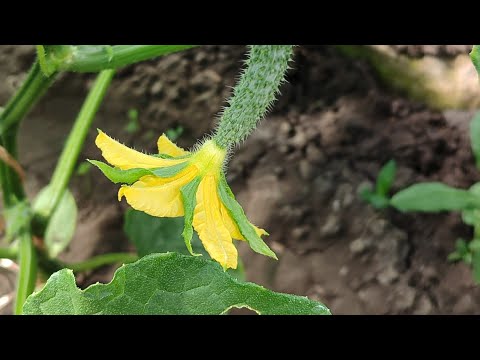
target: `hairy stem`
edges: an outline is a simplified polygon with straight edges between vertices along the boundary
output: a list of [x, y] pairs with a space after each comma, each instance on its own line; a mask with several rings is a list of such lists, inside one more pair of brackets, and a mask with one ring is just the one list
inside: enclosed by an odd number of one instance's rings
[[247, 67], [234, 89], [232, 97], [228, 100], [229, 106], [225, 108], [220, 120], [217, 130], [214, 136], [214, 141], [223, 148], [227, 148], [243, 141], [256, 127], [258, 122], [263, 118], [275, 99], [276, 95], [279, 91], [279, 87], [283, 80], [288, 67], [288, 63], [291, 58], [293, 51], [293, 46], [289, 45], [254, 45], [250, 47], [248, 60], [246, 62]]
[[83, 105], [65, 144], [61, 155], [51, 179], [49, 186], [50, 195], [46, 201], [35, 206], [35, 212], [36, 222], [45, 223], [50, 217], [62, 196], [66, 188], [73, 173], [75, 165], [93, 120], [110, 84], [115, 72], [114, 70], [104, 70], [98, 76]]

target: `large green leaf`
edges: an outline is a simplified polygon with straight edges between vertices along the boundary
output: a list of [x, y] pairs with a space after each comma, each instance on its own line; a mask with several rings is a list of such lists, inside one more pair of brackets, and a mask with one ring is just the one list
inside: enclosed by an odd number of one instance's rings
[[477, 112], [474, 117], [471, 121], [470, 126], [470, 136], [472, 152], [473, 152], [475, 159], [477, 168], [480, 168], [480, 112]]
[[[184, 227], [184, 221], [183, 217], [171, 218], [164, 218], [154, 217], [140, 211], [129, 209], [125, 214], [124, 230], [131, 242], [135, 245], [138, 254], [140, 257], [154, 253], [167, 252], [169, 251], [184, 254], [189, 254], [181, 235]], [[192, 250], [196, 253], [207, 255], [206, 251], [204, 250], [196, 233], [193, 234]]]
[[[197, 233], [192, 231], [188, 245], [186, 246], [186, 240], [181, 238], [187, 227], [184, 223], [184, 218], [180, 217], [174, 218], [162, 218], [154, 217], [140, 211], [129, 209], [125, 215], [124, 230], [130, 240], [137, 247], [137, 253], [141, 256], [148, 255], [154, 253], [175, 252], [187, 255], [191, 254], [196, 256], [201, 255], [210, 258], [202, 245]], [[239, 280], [245, 280], [245, 275], [243, 263], [239, 257], [237, 269], [229, 269], [228, 273]], [[190, 184], [195, 183], [193, 180]], [[192, 248], [188, 249], [187, 246]]]
[[380, 171], [377, 178], [376, 187], [376, 194], [382, 196], [387, 196], [393, 183], [395, 177], [396, 171], [396, 162], [392, 159], [385, 164]]
[[429, 183], [422, 183], [413, 185], [395, 194], [389, 203], [394, 207], [403, 212], [410, 211], [437, 212], [442, 211], [467, 210], [479, 205], [479, 197], [467, 190], [457, 189], [438, 182], [433, 182]]
[[28, 298], [23, 309], [24, 314], [222, 314], [234, 307], [247, 307], [261, 314], [310, 314], [321, 315], [331, 313], [323, 304], [304, 297], [273, 292], [256, 284], [239, 282], [224, 271], [218, 263], [191, 256], [186, 256], [174, 253], [148, 255], [135, 263], [125, 265], [118, 269], [111, 283], [107, 284], [95, 284], [82, 291], [76, 287], [73, 272], [67, 268], [52, 275], [43, 289]]

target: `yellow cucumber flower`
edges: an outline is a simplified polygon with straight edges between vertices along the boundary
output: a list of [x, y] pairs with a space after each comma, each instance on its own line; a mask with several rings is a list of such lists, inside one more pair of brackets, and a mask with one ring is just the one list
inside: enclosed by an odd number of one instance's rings
[[238, 254], [232, 240], [246, 240], [254, 251], [277, 259], [275, 255], [261, 239], [261, 235], [269, 235], [266, 231], [255, 226], [249, 222], [226, 182], [223, 166], [228, 152], [219, 146], [211, 139], [206, 141], [193, 152], [185, 151], [173, 143], [163, 134], [157, 142], [159, 155], [148, 155], [132, 149], [114, 140], [100, 130], [95, 142], [100, 149], [105, 160], [115, 167], [96, 161], [90, 161], [95, 165], [113, 182], [122, 184], [118, 193], [119, 202], [124, 196], [130, 207], [156, 217], [185, 217], [183, 236], [187, 247], [192, 255], [191, 238], [195, 228], [203, 245], [211, 257], [222, 265], [224, 269], [237, 267]]

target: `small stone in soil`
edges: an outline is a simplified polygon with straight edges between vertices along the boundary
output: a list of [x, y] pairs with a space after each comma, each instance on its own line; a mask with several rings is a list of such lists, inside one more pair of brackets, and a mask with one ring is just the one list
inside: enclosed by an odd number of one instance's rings
[[415, 289], [411, 287], [407, 286], [402, 288], [398, 288], [398, 291], [395, 292], [394, 305], [395, 310], [399, 312], [404, 311], [410, 308], [413, 304], [415, 299], [416, 293]]
[[334, 214], [330, 214], [327, 218], [324, 224], [320, 230], [320, 234], [325, 237], [333, 236], [338, 234], [340, 232], [341, 228], [340, 218]]
[[315, 164], [320, 164], [325, 162], [326, 158], [325, 154], [324, 154], [315, 144], [311, 143], [307, 145], [306, 152], [306, 159]]
[[415, 315], [426, 315], [431, 313], [433, 309], [433, 305], [431, 301], [426, 294], [422, 294], [420, 298], [418, 300], [416, 306], [415, 304], [415, 309], [413, 313]]
[[297, 227], [293, 229], [291, 235], [294, 240], [299, 241], [305, 240], [306, 236], [307, 237], [310, 230], [310, 227], [308, 226], [304, 226], [300, 227]]
[[343, 277], [347, 275], [348, 275], [349, 270], [347, 266], [342, 266], [339, 271], [339, 275]]
[[350, 243], [349, 248], [351, 252], [355, 255], [362, 253], [371, 247], [373, 242], [371, 238], [360, 237]]
[[301, 176], [304, 180], [308, 180], [311, 179], [314, 173], [314, 170], [311, 164], [308, 160], [305, 159], [301, 159], [299, 165], [299, 172]]
[[379, 283], [385, 286], [390, 284], [392, 283], [399, 278], [399, 273], [392, 264], [388, 266], [376, 276]]
[[475, 311], [475, 303], [470, 294], [464, 294], [459, 300], [453, 307], [452, 312], [454, 314], [473, 314]]

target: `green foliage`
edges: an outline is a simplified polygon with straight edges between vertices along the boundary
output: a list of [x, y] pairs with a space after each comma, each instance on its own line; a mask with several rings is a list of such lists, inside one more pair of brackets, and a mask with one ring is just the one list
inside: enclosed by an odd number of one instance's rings
[[462, 261], [468, 265], [471, 265], [473, 270], [473, 276], [476, 283], [480, 284], [480, 238], [476, 238], [468, 243], [463, 239], [457, 240], [455, 248], [455, 251], [448, 255], [448, 261]]
[[76, 173], [77, 176], [83, 176], [87, 175], [90, 171], [92, 167], [92, 165], [90, 162], [86, 161], [82, 161], [77, 168]]
[[202, 178], [201, 177], [197, 177], [186, 185], [181, 188], [181, 194], [184, 207], [184, 228], [182, 234], [186, 246], [190, 254], [195, 256], [199, 254], [194, 252], [191, 244], [191, 240], [193, 235], [193, 228], [192, 224], [194, 215], [194, 211], [196, 204], [196, 194], [197, 190]]
[[[140, 211], [128, 209], [125, 214], [124, 230], [130, 240], [135, 246], [140, 257], [154, 253], [169, 252], [175, 252], [186, 255], [189, 254], [181, 237], [184, 221], [183, 217], [171, 218], [164, 218], [154, 217]], [[194, 232], [192, 246], [195, 252], [206, 255], [207, 254], [201, 245], [198, 235]]]
[[127, 114], [128, 120], [128, 122], [124, 129], [128, 134], [135, 134], [140, 130], [140, 126], [138, 110], [133, 108], [130, 108]]
[[[462, 219], [464, 223], [473, 227], [474, 231], [474, 237], [469, 243], [463, 239], [456, 240], [455, 251], [448, 255], [448, 261], [462, 261], [473, 268], [473, 276], [476, 283], [480, 284], [480, 182], [473, 185], [467, 190], [453, 188], [441, 183], [435, 182], [430, 183], [415, 184], [401, 191], [394, 195], [390, 202], [391, 205], [401, 211], [419, 211], [428, 212], [451, 211], [461, 211]], [[475, 159], [477, 168], [480, 168], [480, 112], [477, 112], [471, 121], [470, 126], [470, 134], [471, 146]], [[470, 54], [478, 72], [479, 68], [479, 49], [476, 45]]]
[[[47, 224], [44, 236], [44, 240], [49, 256], [53, 258], [63, 251], [68, 245], [73, 237], [75, 231], [77, 218], [77, 206], [74, 198], [70, 191], [66, 188], [59, 202]], [[36, 205], [48, 200], [51, 195], [50, 187], [47, 186], [39, 193], [36, 199]]]
[[468, 210], [480, 205], [480, 198], [476, 195], [466, 190], [457, 189], [438, 182], [415, 184], [395, 194], [389, 203], [394, 207], [403, 212], [411, 211], [434, 212], [445, 211]]
[[375, 191], [368, 188], [361, 189], [360, 193], [360, 197], [365, 201], [371, 204], [374, 208], [378, 209], [382, 209], [388, 207], [390, 200], [388, 196], [391, 187], [394, 181], [396, 172], [396, 162], [392, 159], [383, 166], [380, 171], [377, 177]]
[[480, 46], [478, 45], [474, 45], [470, 53], [470, 57], [478, 73], [480, 74]]
[[470, 136], [472, 151], [474, 155], [476, 163], [476, 167], [480, 169], [480, 112], [477, 112], [472, 120], [470, 124]]
[[183, 127], [179, 125], [174, 128], [167, 129], [167, 130], [165, 133], [166, 136], [173, 142], [174, 142], [183, 134], [184, 130], [184, 128]]
[[17, 203], [13, 206], [6, 209], [5, 210], [6, 229], [5, 240], [8, 243], [12, 242], [20, 233], [28, 228], [30, 220], [32, 215], [29, 203], [25, 200], [24, 200]]
[[[192, 47], [188, 45], [38, 45], [36, 61], [25, 82], [0, 115], [0, 145], [16, 158], [16, 137], [19, 123], [61, 71], [100, 72], [80, 111], [65, 144], [49, 185], [41, 191], [30, 208], [22, 184], [12, 170], [0, 164], [0, 177], [7, 223], [7, 238], [17, 240], [14, 247], [7, 248], [3, 253], [16, 258], [20, 265], [18, 276], [15, 312], [29, 314], [223, 314], [233, 307], [247, 307], [264, 314], [330, 314], [324, 305], [304, 297], [275, 293], [260, 286], [239, 281], [243, 276], [243, 267], [240, 260], [237, 270], [223, 271], [218, 263], [191, 255], [207, 255], [192, 227], [192, 218], [196, 203], [185, 201], [185, 218], [156, 218], [131, 209], [126, 215], [125, 230], [143, 258], [118, 270], [110, 284], [96, 284], [82, 291], [76, 287], [73, 272], [87, 271], [108, 264], [133, 262], [138, 256], [130, 253], [110, 253], [97, 256], [76, 264], [65, 264], [55, 258], [68, 246], [74, 234], [78, 211], [74, 198], [67, 186], [73, 174], [84, 177], [95, 164], [113, 183], [131, 184], [143, 176], [172, 177], [187, 166], [188, 162], [165, 168], [121, 170], [96, 161], [83, 162], [75, 169], [79, 155], [95, 115], [115, 74], [113, 69]], [[273, 100], [284, 77], [292, 51], [292, 46], [251, 46], [248, 67], [224, 113], [215, 140], [225, 147], [243, 140], [264, 114]], [[222, 199], [241, 232], [255, 251], [277, 258], [257, 234], [224, 180], [220, 187]], [[36, 284], [37, 264], [45, 274], [64, 267], [69, 267], [53, 274], [43, 289], [25, 300]], [[140, 128], [137, 109], [130, 109], [125, 132], [136, 134]], [[182, 189], [182, 195], [193, 199], [198, 183], [192, 182]], [[30, 228], [34, 234], [44, 238], [46, 252], [35, 247]], [[167, 136], [175, 141], [183, 132], [183, 128], [179, 126], [167, 131]], [[165, 251], [185, 252], [186, 256], [176, 253], [158, 254]], [[180, 234], [182, 230], [187, 249], [182, 243]], [[144, 136], [152, 136], [153, 132], [147, 132]], [[161, 154], [151, 156], [168, 157]]]
[[87, 160], [92, 164], [99, 168], [106, 177], [115, 184], [119, 183], [124, 184], [132, 184], [138, 180], [142, 177], [148, 175], [153, 175], [159, 177], [163, 177], [167, 178], [175, 175], [185, 168], [189, 164], [186, 162], [167, 167], [154, 169], [135, 168], [126, 170], [121, 170], [121, 169], [112, 167], [100, 161], [92, 160]]
[[387, 196], [394, 181], [396, 172], [396, 162], [392, 159], [383, 166], [378, 175], [376, 183], [376, 193], [383, 196]]
[[222, 314], [234, 307], [247, 307], [261, 314], [269, 315], [282, 314], [301, 314], [326, 315], [330, 313], [324, 305], [304, 297], [272, 292], [256, 284], [240, 282], [224, 272], [218, 263], [195, 257], [172, 253], [148, 255], [135, 263], [125, 265], [118, 270], [109, 284], [95, 284], [82, 291], [76, 287], [73, 271], [65, 269], [53, 274], [41, 291], [30, 296], [24, 306], [24, 314], [181, 314]]
[[222, 177], [218, 187], [218, 191], [222, 202], [225, 206], [229, 214], [236, 224], [242, 236], [246, 239], [250, 246], [255, 252], [277, 259], [276, 255], [268, 246], [256, 232], [252, 225], [248, 220], [240, 204], [236, 200], [226, 181], [225, 177]]
[[[202, 255], [208, 258], [210, 257], [202, 245], [197, 233], [192, 231], [192, 235], [189, 242], [190, 250], [185, 245], [181, 238], [185, 231], [184, 218], [180, 217], [174, 218], [164, 218], [154, 217], [140, 211], [128, 209], [125, 215], [124, 230], [128, 238], [136, 247], [139, 256], [144, 256], [155, 253], [172, 252], [188, 255], [200, 256]], [[245, 280], [245, 275], [242, 260], [239, 258], [237, 269], [229, 269], [227, 272], [238, 280]]]

